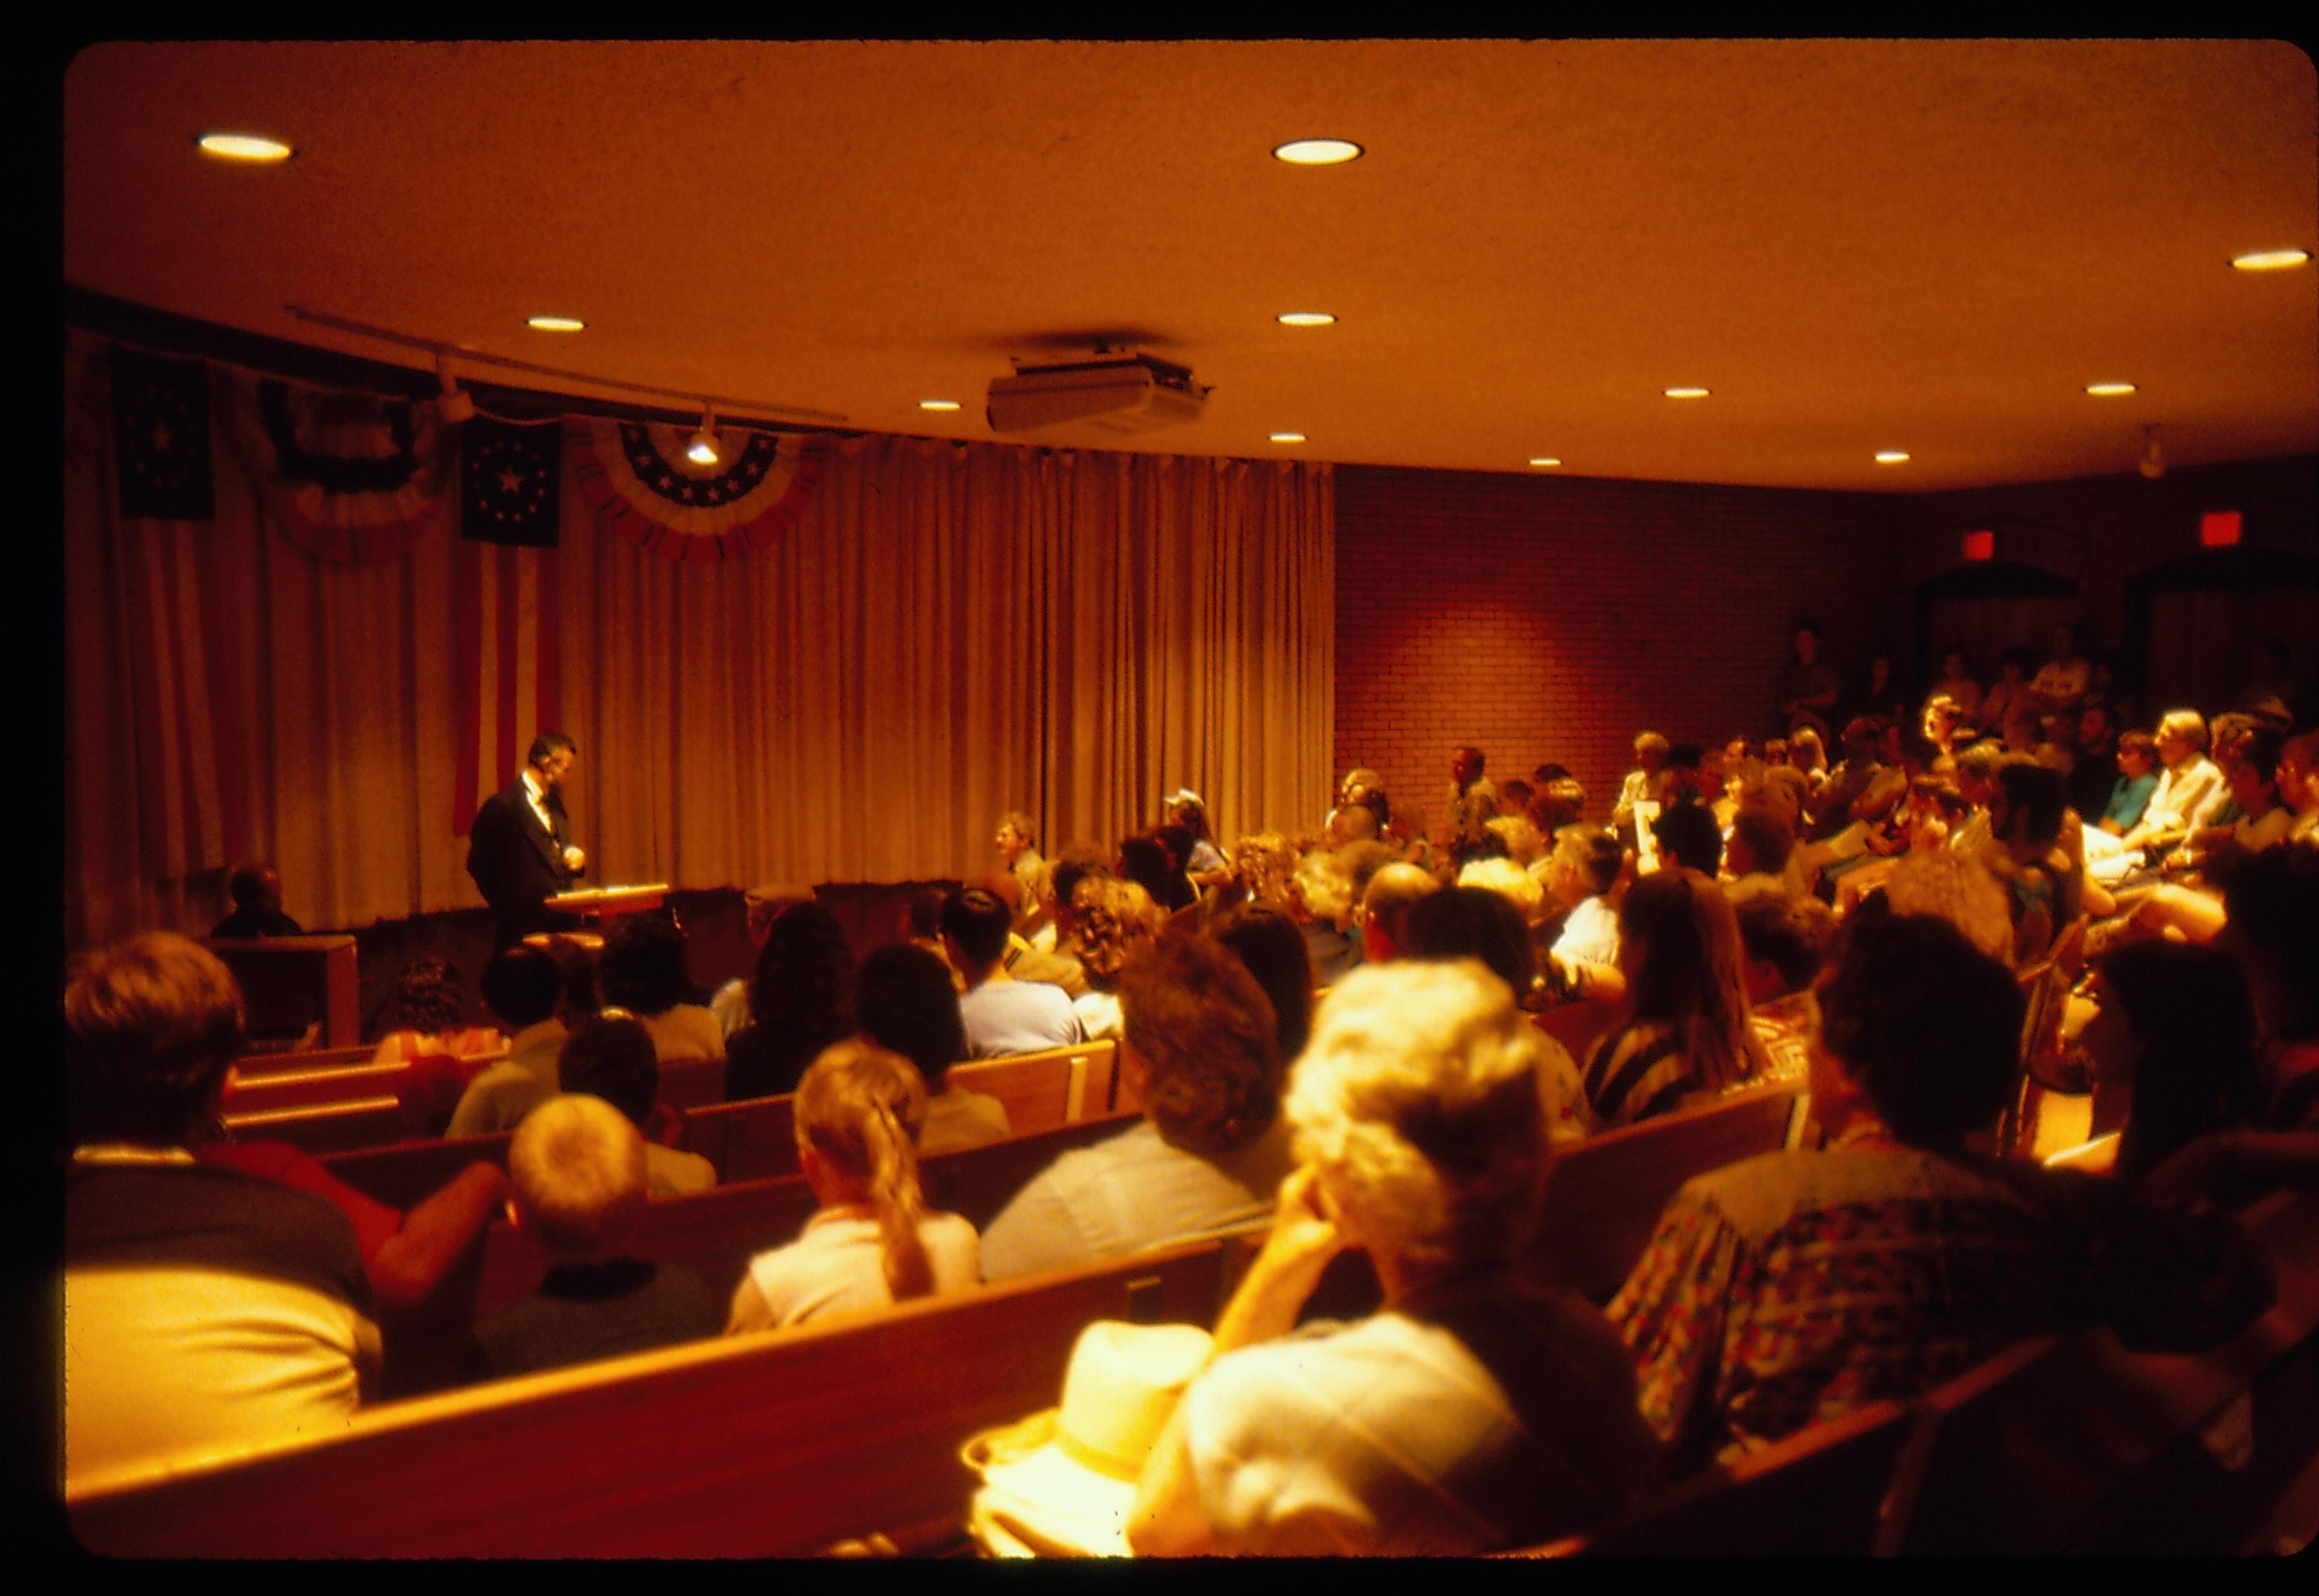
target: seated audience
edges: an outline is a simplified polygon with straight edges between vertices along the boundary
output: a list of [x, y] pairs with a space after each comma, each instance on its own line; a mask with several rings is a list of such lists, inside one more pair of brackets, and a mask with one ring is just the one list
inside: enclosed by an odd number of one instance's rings
[[1209, 937], [1178, 934], [1160, 939], [1126, 966], [1122, 984], [1124, 1031], [1120, 1059], [1125, 1091], [1142, 1105], [1143, 1123], [1105, 1141], [1065, 1154], [1028, 1185], [989, 1225], [982, 1242], [984, 1276], [994, 1281], [1078, 1265], [1198, 1238], [1262, 1219], [1290, 1165], [1285, 1129], [1277, 1115], [1282, 1072], [1274, 1009], [1247, 967], [1225, 946]]
[[65, 1467], [70, 1478], [161, 1456], [278, 1437], [325, 1435], [344, 1429], [378, 1367], [380, 1344], [355, 1231], [344, 1214], [317, 1195], [236, 1171], [198, 1164], [188, 1148], [216, 1116], [228, 1069], [245, 1044], [240, 993], [223, 964], [196, 942], [168, 933], [146, 933], [83, 959], [64, 992], [67, 1132], [72, 1151], [64, 1192], [63, 1309]]
[[965, 888], [950, 895], [942, 907], [942, 937], [948, 960], [966, 984], [960, 1007], [969, 1042], [969, 1058], [986, 1059], [1015, 1055], [1077, 1044], [1086, 1038], [1070, 998], [1060, 987], [1015, 979], [1004, 967], [1010, 918], [1004, 902], [985, 888]]
[[2029, 686], [2028, 698], [2046, 715], [2071, 714], [2079, 708], [2089, 687], [2092, 674], [2091, 665], [2078, 651], [2075, 627], [2065, 623], [2054, 628], [2050, 658], [2041, 666]]
[[[1012, 810], [1000, 817], [994, 844], [1007, 872], [1016, 885], [1015, 900], [1026, 916], [1033, 915], [1045, 899], [1045, 863], [1036, 849], [1036, 824], [1027, 813]], [[1025, 924], [1025, 932], [1036, 927]]]
[[1809, 798], [1816, 800], [1829, 777], [1829, 771], [1822, 734], [1806, 725], [1791, 730], [1787, 740], [1790, 765], [1806, 779]]
[[2118, 774], [2098, 815], [2098, 828], [2115, 836], [2133, 829], [2139, 822], [2158, 783], [2155, 742], [2151, 734], [2134, 728], [2119, 735], [2116, 753]]
[[663, 1144], [651, 1132], [657, 1119], [669, 1118], [658, 1103], [660, 1063], [650, 1031], [634, 1015], [607, 1014], [584, 1024], [566, 1041], [557, 1067], [564, 1093], [599, 1096], [621, 1111], [644, 1135], [649, 1195], [664, 1197], [708, 1190], [716, 1185], [715, 1168], [706, 1157]]
[[1414, 865], [1397, 861], [1385, 865], [1372, 877], [1362, 899], [1359, 911], [1364, 963], [1383, 963], [1401, 955], [1406, 942], [1406, 917], [1411, 906], [1439, 886], [1429, 872]]
[[1544, 863], [1542, 877], [1550, 913], [1558, 910], [1561, 919], [1545, 962], [1549, 984], [1558, 995], [1602, 1002], [1615, 1002], [1625, 995], [1625, 978], [1618, 966], [1618, 920], [1612, 896], [1624, 869], [1625, 856], [1615, 835], [1604, 828], [1582, 825], [1564, 828]]
[[2000, 735], [2011, 721], [2026, 709], [2034, 708], [2030, 694], [2030, 677], [2037, 663], [2029, 648], [2017, 645], [2001, 651], [1999, 662], [1999, 678], [1983, 695], [1977, 722], [1985, 735]]
[[1654, 731], [1646, 730], [1636, 736], [1632, 744], [1638, 768], [1626, 773], [1611, 816], [1611, 829], [1620, 834], [1631, 833], [1641, 822], [1641, 818], [1666, 801], [1665, 763], [1670, 745], [1666, 737]]
[[1482, 750], [1469, 745], [1458, 748], [1453, 754], [1452, 779], [1445, 801], [1447, 828], [1442, 839], [1445, 852], [1456, 865], [1476, 854], [1485, 833], [1486, 821], [1496, 814], [1495, 786], [1484, 776], [1485, 756]]
[[1620, 967], [1627, 980], [1628, 996], [1621, 1021], [1590, 1049], [1583, 1075], [1585, 1099], [1595, 1124], [1607, 1130], [1665, 1114], [1691, 1094], [1718, 1092], [1768, 1073], [1768, 1059], [1749, 1019], [1739, 938], [1732, 909], [1715, 882], [1695, 871], [1670, 870], [1643, 879], [1628, 890], [1620, 913]]
[[398, 978], [395, 1003], [397, 1026], [379, 1042], [372, 1061], [377, 1064], [403, 1063], [407, 1070], [395, 1087], [407, 1134], [429, 1138], [444, 1135], [469, 1084], [509, 1043], [495, 1027], [462, 1025], [467, 998], [461, 972], [446, 960], [421, 956], [407, 962]]
[[516, 1228], [534, 1240], [548, 1267], [534, 1295], [489, 1314], [475, 1322], [467, 1371], [471, 1380], [507, 1377], [716, 1336], [722, 1323], [722, 1312], [711, 1291], [690, 1271], [628, 1256], [648, 1207], [645, 1143], [633, 1124], [611, 1105], [592, 1095], [557, 1096], [528, 1115], [510, 1147], [510, 1216]]
[[1155, 903], [1169, 915], [1196, 901], [1190, 883], [1164, 843], [1154, 835], [1138, 835], [1121, 839], [1113, 868], [1115, 875], [1142, 886]]
[[1116, 1039], [1121, 1033], [1121, 1011], [1117, 994], [1119, 975], [1128, 958], [1158, 935], [1164, 916], [1143, 888], [1135, 882], [1105, 877], [1084, 879], [1074, 889], [1074, 907], [1079, 958], [1091, 990], [1073, 1002], [1084, 1033], [1089, 1039]]
[[2220, 950], [2154, 940], [2118, 947], [2100, 960], [2093, 982], [2098, 1012], [2079, 1034], [2079, 1043], [2091, 1058], [2098, 1107], [2096, 1129], [2123, 1121], [2115, 1172], [2120, 1181], [2138, 1186], [2161, 1163], [2203, 1135], [2254, 1122], [2261, 1094], [2255, 1070], [2253, 1009], [2245, 978], [2236, 962]]
[[[813, 900], [814, 891], [810, 886], [767, 882], [744, 892], [746, 933], [752, 949], [761, 952], [773, 923], [794, 906]], [[727, 1039], [750, 1023], [749, 978], [736, 977], [726, 981], [713, 996], [709, 1006]]]
[[1187, 789], [1180, 789], [1169, 796], [1162, 806], [1165, 820], [1186, 826], [1193, 841], [1185, 867], [1195, 887], [1203, 893], [1231, 879], [1230, 863], [1214, 840], [1203, 799]]
[[1502, 845], [1503, 858], [1525, 869], [1539, 859], [1545, 852], [1544, 838], [1525, 814], [1502, 815], [1491, 818], [1485, 827]]
[[1786, 897], [1793, 892], [1787, 869], [1796, 843], [1792, 828], [1768, 807], [1747, 803], [1734, 812], [1729, 837], [1723, 846], [1725, 872], [1730, 877], [1724, 884], [1726, 895], [1736, 906], [1760, 896]]
[[1232, 851], [1233, 876], [1248, 901], [1267, 904], [1277, 908], [1289, 909], [1295, 901], [1294, 879], [1300, 857], [1292, 844], [1278, 834], [1267, 832], [1241, 837]]
[[1691, 870], [1713, 879], [1721, 869], [1723, 844], [1721, 832], [1710, 807], [1694, 802], [1673, 804], [1663, 811], [1652, 826], [1662, 869]]
[[1348, 849], [1334, 852], [1316, 850], [1304, 856], [1294, 875], [1290, 913], [1300, 924], [1310, 953], [1316, 984], [1325, 988], [1359, 963], [1361, 941], [1352, 928], [1358, 891]]
[[470, 1081], [453, 1112], [446, 1134], [452, 1137], [475, 1136], [513, 1130], [529, 1112], [561, 1091], [556, 1064], [568, 1031], [556, 1015], [563, 991], [563, 974], [549, 953], [519, 942], [496, 951], [483, 969], [480, 983], [483, 997], [500, 1024], [511, 1034], [507, 1054]]
[[2193, 710], [2177, 709], [2161, 718], [2154, 742], [2162, 770], [2140, 820], [2121, 835], [2115, 848], [2104, 846], [2089, 852], [2089, 867], [2107, 880], [2114, 880], [2145, 860], [2153, 861], [2206, 823], [2229, 795], [2220, 771], [2206, 755], [2209, 740], [2205, 718]]
[[980, 1280], [978, 1239], [973, 1226], [957, 1214], [926, 1210], [919, 1182], [916, 1141], [927, 1106], [925, 1083], [907, 1059], [861, 1041], [849, 1041], [826, 1050], [808, 1070], [797, 1096], [795, 1124], [801, 1168], [820, 1207], [794, 1242], [753, 1257], [730, 1305], [726, 1334], [782, 1328], [823, 1317], [871, 1311], [916, 1298], [965, 1290]]
[[1949, 649], [1942, 655], [1942, 677], [1934, 686], [1927, 698], [1945, 697], [1953, 702], [1956, 722], [1961, 728], [1978, 725], [1982, 696], [1979, 683], [1971, 674], [1967, 654], [1962, 649]]
[[1160, 843], [1167, 855], [1170, 872], [1171, 897], [1176, 900], [1175, 914], [1197, 903], [1199, 888], [1190, 879], [1190, 864], [1196, 839], [1189, 826], [1180, 822], [1169, 820], [1154, 828], [1150, 834]]
[[2055, 934], [2078, 916], [2079, 897], [2072, 861], [2060, 844], [2067, 811], [2063, 781], [2058, 772], [2025, 762], [2005, 764], [1999, 771], [1998, 789], [1990, 807], [1992, 845], [1981, 857], [2008, 892], [2010, 917], [2015, 926], [2014, 962], [2026, 963], [2041, 958]]
[[2118, 756], [2119, 731], [2111, 721], [2112, 708], [2101, 700], [2089, 700], [2079, 714], [2071, 764], [2067, 776], [2069, 805], [2080, 815], [2098, 821], [2107, 808], [2122, 774]]
[[[1526, 1280], [1516, 1265], [1536, 1220], [1548, 1160], [1534, 1052], [1539, 1042], [1500, 983], [1469, 963], [1358, 969], [1325, 1003], [1286, 1107], [1301, 1166], [1282, 1189], [1273, 1230], [1218, 1321], [1211, 1363], [1196, 1376], [1146, 1463], [1127, 1537], [1145, 1555], [1454, 1555], [1518, 1545], [1581, 1528], [1626, 1503], [1656, 1450], [1635, 1410], [1631, 1375], [1616, 1334], [1590, 1303]], [[1330, 1258], [1348, 1248], [1366, 1251], [1384, 1288], [1385, 1306], [1355, 1324], [1295, 1325]]]
[[1982, 954], [2009, 965], [2014, 958], [2014, 929], [2007, 890], [1979, 858], [1953, 851], [1907, 854], [1895, 866], [1879, 891], [1863, 903], [1863, 911], [1872, 903], [1897, 915], [1926, 915], [1948, 921]]
[[230, 875], [229, 893], [235, 908], [213, 926], [209, 934], [212, 941], [302, 935], [302, 926], [283, 911], [281, 879], [272, 866], [254, 863], [239, 867]]
[[1475, 860], [1467, 863], [1458, 872], [1457, 885], [1479, 888], [1501, 894], [1513, 906], [1527, 929], [1544, 918], [1545, 895], [1542, 886], [1520, 863], [1510, 858]]
[[1668, 1206], [1652, 1242], [1609, 1310], [1637, 1360], [1644, 1416], [1685, 1462], [1764, 1445], [1880, 1400], [1908, 1401], [2026, 1338], [2102, 1321], [2149, 1348], [2192, 1349], [2235, 1330], [2269, 1305], [2268, 1282], [2229, 1232], [2125, 1207], [2092, 1177], [1974, 1158], [1966, 1141], [1991, 1125], [2014, 1090], [2025, 1001], [2011, 974], [1945, 924], [1919, 916], [1881, 916], [1851, 928], [1836, 971], [1818, 991], [1823, 1026], [1809, 1063], [1814, 1111], [1829, 1137], [1827, 1151], [1764, 1154], [1689, 1182]]
[[923, 949], [894, 943], [871, 953], [862, 963], [858, 984], [857, 1010], [862, 1034], [876, 1046], [904, 1057], [917, 1068], [931, 1094], [917, 1145], [922, 1155], [982, 1146], [1012, 1134], [1008, 1111], [997, 1097], [970, 1090], [947, 1078], [952, 1064], [967, 1057], [966, 1035], [947, 964]]
[[596, 972], [603, 1005], [632, 1014], [649, 1033], [661, 1063], [726, 1057], [724, 1032], [695, 987], [690, 972], [687, 937], [672, 914], [664, 910], [626, 915], [608, 927]]
[[1211, 933], [1244, 963], [1271, 1004], [1275, 1013], [1278, 1058], [1287, 1069], [1306, 1046], [1315, 1000], [1315, 986], [1309, 951], [1301, 931], [1288, 915], [1264, 904], [1244, 904], [1218, 917]]
[[1112, 873], [1100, 851], [1088, 844], [1074, 844], [1051, 863], [1044, 875], [1044, 888], [1050, 895], [1041, 915], [1044, 922], [1022, 946], [1011, 938], [1005, 967], [1016, 980], [1058, 985], [1076, 1001], [1091, 990], [1085, 968], [1078, 956], [1078, 924], [1073, 901], [1078, 883], [1088, 879], [1112, 879]]
[[815, 1056], [854, 1031], [854, 966], [843, 929], [829, 909], [809, 900], [791, 906], [769, 926], [761, 944], [749, 987], [750, 1023], [728, 1037], [725, 1098], [738, 1101], [792, 1092]]
[[1800, 1073], [1817, 1017], [1810, 995], [1835, 940], [1837, 924], [1832, 912], [1815, 897], [1764, 895], [1738, 903], [1734, 910], [1742, 947], [1746, 988], [1754, 1030], [1763, 1043], [1773, 1076], [1787, 1077]]
[[1537, 983], [1536, 958], [1520, 913], [1505, 895], [1479, 887], [1460, 885], [1440, 888], [1419, 901], [1408, 913], [1406, 958], [1436, 962], [1471, 958], [1478, 960], [1506, 983], [1519, 1003], [1530, 996]]

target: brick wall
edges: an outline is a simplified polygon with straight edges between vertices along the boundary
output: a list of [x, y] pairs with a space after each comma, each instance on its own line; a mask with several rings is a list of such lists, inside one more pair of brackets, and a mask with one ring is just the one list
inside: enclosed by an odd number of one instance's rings
[[1847, 673], [1908, 626], [1908, 500], [1890, 496], [1340, 465], [1336, 475], [1337, 591], [1335, 765], [1376, 767], [1397, 798], [1421, 803], [1437, 825], [1452, 748], [1470, 741], [1487, 752], [1493, 774], [1522, 774], [1548, 758], [1568, 765], [1588, 790], [1590, 816], [1605, 817], [1636, 732], [1647, 726], [1677, 741], [1719, 742], [1742, 730], [1764, 735], [1775, 716], [1771, 686], [1798, 616], [1811, 615], [1824, 625], [1827, 656]]

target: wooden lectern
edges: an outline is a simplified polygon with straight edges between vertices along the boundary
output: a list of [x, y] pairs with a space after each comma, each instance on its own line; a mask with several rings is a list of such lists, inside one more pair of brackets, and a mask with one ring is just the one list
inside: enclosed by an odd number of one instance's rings
[[663, 883], [573, 890], [546, 898], [546, 907], [578, 915], [593, 923], [592, 931], [537, 933], [525, 938], [525, 944], [546, 950], [558, 937], [592, 951], [600, 951], [604, 928], [624, 916], [661, 907], [670, 888]]

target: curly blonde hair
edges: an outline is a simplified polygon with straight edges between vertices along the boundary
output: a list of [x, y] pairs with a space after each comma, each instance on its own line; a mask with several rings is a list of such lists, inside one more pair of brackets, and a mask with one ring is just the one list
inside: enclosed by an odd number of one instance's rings
[[1323, 1000], [1285, 1105], [1300, 1160], [1313, 1166], [1367, 1245], [1387, 1255], [1427, 1266], [1490, 1267], [1504, 1263], [1524, 1246], [1535, 1223], [1548, 1159], [1547, 1112], [1541, 1097], [1546, 1043], [1515, 1005], [1507, 986], [1475, 960], [1439, 963], [1397, 962], [1356, 969]]
[[1114, 986], [1130, 954], [1157, 935], [1166, 918], [1143, 885], [1107, 876], [1082, 878], [1073, 889], [1072, 905], [1077, 916], [1077, 951], [1090, 982], [1108, 989]]
[[1231, 852], [1234, 877], [1252, 900], [1285, 907], [1291, 902], [1291, 882], [1299, 859], [1295, 847], [1280, 834], [1267, 832], [1241, 837]]

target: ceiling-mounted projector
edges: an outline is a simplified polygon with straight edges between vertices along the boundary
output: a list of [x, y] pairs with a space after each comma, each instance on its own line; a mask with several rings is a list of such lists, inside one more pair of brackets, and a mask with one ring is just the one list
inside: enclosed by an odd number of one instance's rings
[[1194, 383], [1188, 368], [1135, 351], [1100, 351], [1051, 361], [1015, 358], [1015, 375], [992, 380], [987, 396], [987, 419], [996, 433], [1019, 433], [1078, 422], [1130, 435], [1198, 419], [1210, 388]]

